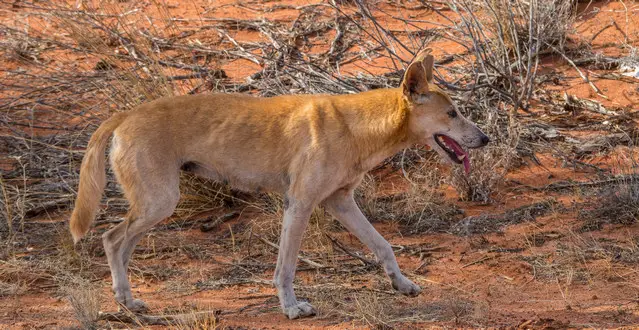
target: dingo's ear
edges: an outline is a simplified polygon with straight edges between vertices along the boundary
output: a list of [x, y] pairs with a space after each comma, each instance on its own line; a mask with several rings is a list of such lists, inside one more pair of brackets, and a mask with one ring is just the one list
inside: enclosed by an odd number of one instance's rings
[[404, 94], [408, 97], [427, 94], [429, 91], [428, 81], [427, 77], [427, 73], [421, 61], [417, 61], [410, 64], [406, 71], [401, 85]]
[[432, 50], [431, 48], [426, 48], [422, 50], [415, 56], [415, 57], [412, 62], [419, 62], [423, 61], [426, 57], [426, 56], [431, 54]]
[[422, 65], [425, 71], [426, 79], [430, 85], [433, 83], [433, 75], [434, 59], [433, 55], [429, 54], [427, 54], [422, 61]]
[[407, 69], [402, 82], [402, 88], [405, 95], [408, 96], [418, 94], [423, 95], [429, 93], [429, 87], [428, 85], [433, 83], [433, 72], [434, 58], [431, 54], [431, 48], [427, 48], [419, 52]]

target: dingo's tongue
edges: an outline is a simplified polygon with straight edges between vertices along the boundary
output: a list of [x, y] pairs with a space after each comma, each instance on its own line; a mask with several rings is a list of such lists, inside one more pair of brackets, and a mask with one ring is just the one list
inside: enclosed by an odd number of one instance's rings
[[446, 136], [443, 136], [443, 140], [446, 145], [452, 149], [456, 156], [458, 160], [462, 162], [466, 174], [469, 174], [470, 170], [470, 162], [468, 153], [454, 140], [453, 139]]
[[463, 160], [463, 164], [466, 175], [468, 175], [470, 171], [470, 161], [468, 156], [466, 154], [466, 156]]

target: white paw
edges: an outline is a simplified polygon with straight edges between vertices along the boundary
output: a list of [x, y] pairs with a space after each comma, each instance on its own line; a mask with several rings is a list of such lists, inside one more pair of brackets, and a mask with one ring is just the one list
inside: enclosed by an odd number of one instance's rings
[[142, 300], [136, 299], [132, 299], [128, 300], [124, 303], [119, 303], [120, 305], [120, 309], [124, 309], [131, 312], [141, 312], [146, 311], [148, 310], [148, 306]]
[[422, 289], [417, 285], [405, 277], [401, 276], [402, 277], [397, 277], [392, 279], [392, 287], [404, 295], [411, 297], [416, 297], [421, 293]]
[[284, 313], [290, 319], [295, 319], [310, 316], [316, 315], [316, 311], [312, 305], [306, 302], [300, 302], [290, 307], [286, 307], [282, 309]]

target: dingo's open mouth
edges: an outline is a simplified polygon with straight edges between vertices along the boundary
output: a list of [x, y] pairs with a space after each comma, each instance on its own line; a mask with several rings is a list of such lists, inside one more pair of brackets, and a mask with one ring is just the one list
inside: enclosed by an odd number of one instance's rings
[[448, 155], [450, 159], [454, 162], [458, 164], [463, 164], [466, 173], [469, 173], [470, 169], [470, 162], [468, 154], [461, 146], [457, 141], [450, 137], [446, 135], [442, 134], [435, 134], [434, 138], [437, 143]]

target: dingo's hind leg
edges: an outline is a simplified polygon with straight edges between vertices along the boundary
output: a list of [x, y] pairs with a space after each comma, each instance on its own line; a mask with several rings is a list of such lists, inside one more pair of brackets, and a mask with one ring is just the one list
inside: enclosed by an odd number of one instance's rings
[[103, 243], [110, 268], [113, 282], [113, 290], [117, 302], [128, 309], [133, 310], [143, 309], [145, 305], [142, 301], [133, 299], [127, 275], [127, 267], [135, 246], [153, 226], [172, 214], [179, 200], [179, 168], [163, 164], [161, 160], [148, 155], [150, 157], [141, 157], [137, 154], [133, 157], [125, 157], [119, 149], [115, 148], [112, 154], [112, 162], [114, 171], [130, 204], [130, 210], [126, 220], [110, 230], [103, 235]]

